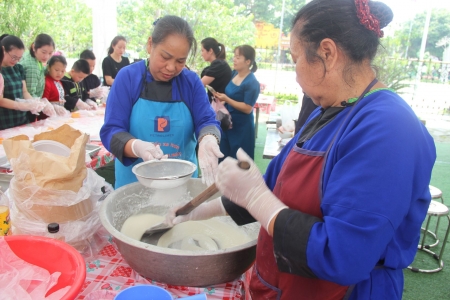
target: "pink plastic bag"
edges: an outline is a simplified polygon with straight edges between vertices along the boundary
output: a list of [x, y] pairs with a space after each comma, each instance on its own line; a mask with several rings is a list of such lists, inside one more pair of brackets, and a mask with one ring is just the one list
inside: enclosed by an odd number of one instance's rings
[[231, 116], [229, 112], [223, 104], [218, 100], [214, 98], [213, 99], [212, 104], [211, 102], [212, 107], [216, 113], [216, 118], [220, 123], [220, 125], [223, 132], [232, 128], [232, 123]]
[[0, 239], [0, 296], [0, 300], [18, 299], [25, 300], [33, 300], [37, 299], [42, 300], [52, 300], [61, 299], [62, 296], [66, 294], [70, 287], [70, 285], [57, 291], [45, 298], [45, 294], [56, 284], [61, 273], [57, 272], [50, 274], [47, 270], [24, 261], [15, 255], [10, 248], [7, 242], [1, 236]]

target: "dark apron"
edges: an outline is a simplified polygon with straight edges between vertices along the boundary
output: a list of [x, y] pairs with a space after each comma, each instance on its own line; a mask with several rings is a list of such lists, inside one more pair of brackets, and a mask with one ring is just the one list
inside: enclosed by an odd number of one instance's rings
[[[274, 256], [273, 238], [262, 228], [259, 234], [256, 261], [253, 271], [250, 284], [250, 293], [253, 299], [270, 299], [323, 300], [343, 299], [347, 292], [348, 288], [329, 281], [313, 278], [309, 278], [279, 271]], [[290, 208], [319, 218], [323, 217], [321, 209], [322, 184], [321, 179], [327, 155], [336, 137], [339, 130], [337, 130], [335, 136], [329, 146], [327, 151], [312, 151], [303, 149], [295, 145], [286, 158], [276, 182], [273, 192], [280, 200]], [[376, 78], [366, 89], [357, 100], [358, 102], [366, 94], [377, 81]], [[301, 195], [301, 202], [298, 195]], [[346, 114], [348, 115], [352, 109]]]

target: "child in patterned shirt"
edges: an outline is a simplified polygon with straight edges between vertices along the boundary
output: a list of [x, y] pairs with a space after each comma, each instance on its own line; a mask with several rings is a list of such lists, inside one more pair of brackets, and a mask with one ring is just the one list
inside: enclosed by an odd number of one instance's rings
[[48, 62], [47, 67], [45, 81], [45, 86], [43, 96], [43, 98], [47, 98], [53, 105], [58, 115], [66, 115], [68, 112], [63, 105], [65, 101], [64, 98], [65, 93], [62, 85], [61, 80], [64, 76], [67, 64], [66, 59], [62, 56], [52, 56]]

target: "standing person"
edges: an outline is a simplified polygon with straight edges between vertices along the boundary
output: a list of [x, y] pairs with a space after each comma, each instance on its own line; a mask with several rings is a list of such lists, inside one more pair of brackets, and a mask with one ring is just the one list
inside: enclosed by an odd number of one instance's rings
[[90, 72], [88, 76], [83, 79], [82, 83], [84, 86], [84, 90], [82, 94], [82, 100], [85, 101], [88, 99], [93, 100], [91, 101], [96, 101], [96, 99], [92, 97], [90, 97], [89, 92], [91, 90], [97, 88], [101, 85], [100, 79], [94, 74], [92, 73], [95, 68], [96, 60], [96, 58], [94, 54], [91, 50], [85, 49], [80, 55], [80, 59], [85, 59], [88, 63], [90, 68]]
[[102, 64], [102, 68], [104, 81], [104, 85], [108, 86], [112, 86], [113, 83], [120, 69], [130, 64], [129, 59], [123, 56], [124, 52], [125, 54], [127, 40], [122, 36], [116, 36], [111, 42], [110, 46], [108, 49], [108, 56], [104, 58]]
[[67, 64], [65, 57], [60, 55], [56, 55], [51, 57], [47, 64], [47, 68], [45, 82], [45, 86], [43, 96], [45, 98], [53, 105], [55, 110], [58, 115], [63, 116], [68, 114], [68, 111], [63, 106], [66, 100], [64, 99], [65, 95], [64, 89], [61, 80], [64, 77]]
[[55, 49], [55, 44], [53, 40], [49, 35], [42, 33], [37, 36], [31, 45], [28, 52], [25, 53], [19, 63], [22, 65], [25, 72], [27, 89], [31, 96], [34, 97], [41, 98], [43, 94], [45, 83], [45, 71], [47, 62], [52, 56]]
[[221, 133], [215, 114], [210, 105], [202, 83], [197, 74], [184, 68], [190, 52], [195, 53], [196, 43], [192, 30], [186, 21], [176, 16], [165, 16], [157, 21], [151, 36], [147, 42], [147, 51], [150, 55], [149, 59], [137, 62], [123, 69], [118, 75], [109, 93], [105, 116], [105, 122], [100, 132], [103, 145], [116, 156], [115, 171], [115, 189], [138, 180], [131, 170], [134, 165], [144, 160], [159, 159], [166, 155], [171, 158], [187, 160], [197, 165], [195, 150], [198, 138], [199, 146], [198, 160], [202, 173], [202, 180], [208, 184], [213, 183], [219, 157], [223, 156], [219, 149]]
[[371, 64], [383, 35], [381, 30], [394, 18], [391, 9], [382, 2], [363, 0], [312, 0], [295, 15], [289, 48], [296, 66], [297, 82], [321, 109], [315, 110], [303, 128], [270, 163], [264, 178], [250, 158], [241, 149], [237, 155], [239, 160], [250, 161], [250, 170], [241, 170], [234, 159], [228, 157], [219, 166], [215, 184], [227, 199], [218, 199], [199, 206], [190, 215], [178, 217], [172, 222], [222, 215], [222, 208], [240, 225], [257, 219], [261, 224], [255, 265], [250, 284], [252, 299], [367, 299], [384, 300], [401, 299], [403, 290], [403, 270], [412, 262], [417, 251], [422, 223], [426, 215], [431, 199], [429, 184], [436, 155], [433, 139], [407, 103], [401, 97], [377, 80]]
[[24, 44], [18, 37], [6, 34], [1, 36], [0, 37], [0, 41], [4, 55], [1, 64], [1, 71], [4, 81], [4, 85], [3, 96], [0, 100], [0, 130], [18, 126], [29, 123], [27, 112], [30, 111], [34, 114], [38, 114], [43, 108], [44, 104], [34, 101], [26, 102], [20, 102], [16, 99], [30, 99], [32, 98], [27, 89], [25, 81], [25, 72], [22, 65], [18, 64], [24, 53]]
[[255, 52], [254, 48], [248, 45], [243, 45], [235, 48], [233, 62], [234, 71], [232, 73], [232, 79], [227, 85], [224, 93], [217, 92], [214, 96], [219, 100], [225, 102], [225, 106], [230, 113], [233, 126], [231, 129], [224, 132], [222, 138], [220, 145], [220, 149], [224, 156], [236, 157], [237, 150], [241, 147], [253, 158], [255, 145], [255, 134], [253, 108], [256, 102], [260, 92], [260, 85], [253, 73], [257, 71], [257, 65], [255, 61]]
[[[201, 80], [204, 86], [208, 85], [212, 87], [216, 91], [221, 93], [225, 93], [225, 88], [231, 80], [232, 71], [226, 59], [226, 50], [224, 45], [218, 42], [213, 38], [209, 37], [201, 40], [201, 52], [202, 58], [207, 62], [211, 62], [210, 66], [203, 69], [201, 73]], [[208, 89], [208, 93], [210, 104], [212, 101], [212, 94]]]

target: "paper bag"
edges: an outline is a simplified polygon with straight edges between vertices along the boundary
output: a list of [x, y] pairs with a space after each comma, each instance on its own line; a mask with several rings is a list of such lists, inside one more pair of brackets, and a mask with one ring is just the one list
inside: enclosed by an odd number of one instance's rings
[[51, 140], [62, 143], [71, 149], [70, 157], [64, 157], [49, 153], [34, 150], [32, 143], [27, 136], [17, 136], [3, 141], [5, 152], [9, 160], [17, 159], [22, 154], [26, 154], [29, 158], [29, 165], [17, 164], [12, 166], [15, 174], [25, 171], [31, 172], [34, 176], [34, 180], [29, 176], [22, 178], [24, 184], [34, 182], [39, 186], [46, 189], [63, 190], [69, 190], [76, 192], [80, 189], [86, 176], [85, 155], [85, 149], [88, 139], [87, 135], [73, 128], [65, 124], [55, 130], [39, 134], [34, 137], [34, 141], [43, 140]]
[[90, 185], [85, 183], [87, 172], [85, 164], [85, 148], [88, 138], [86, 134], [72, 128], [66, 124], [52, 131], [43, 133], [35, 136], [35, 140], [51, 140], [59, 142], [70, 148], [69, 158], [50, 153], [37, 151], [33, 147], [27, 136], [17, 136], [2, 142], [14, 172], [14, 176], [10, 184], [11, 199], [22, 213], [35, 220], [42, 220], [47, 223], [54, 222], [62, 223], [80, 219], [92, 212], [94, 205], [89, 198], [91, 194]]

